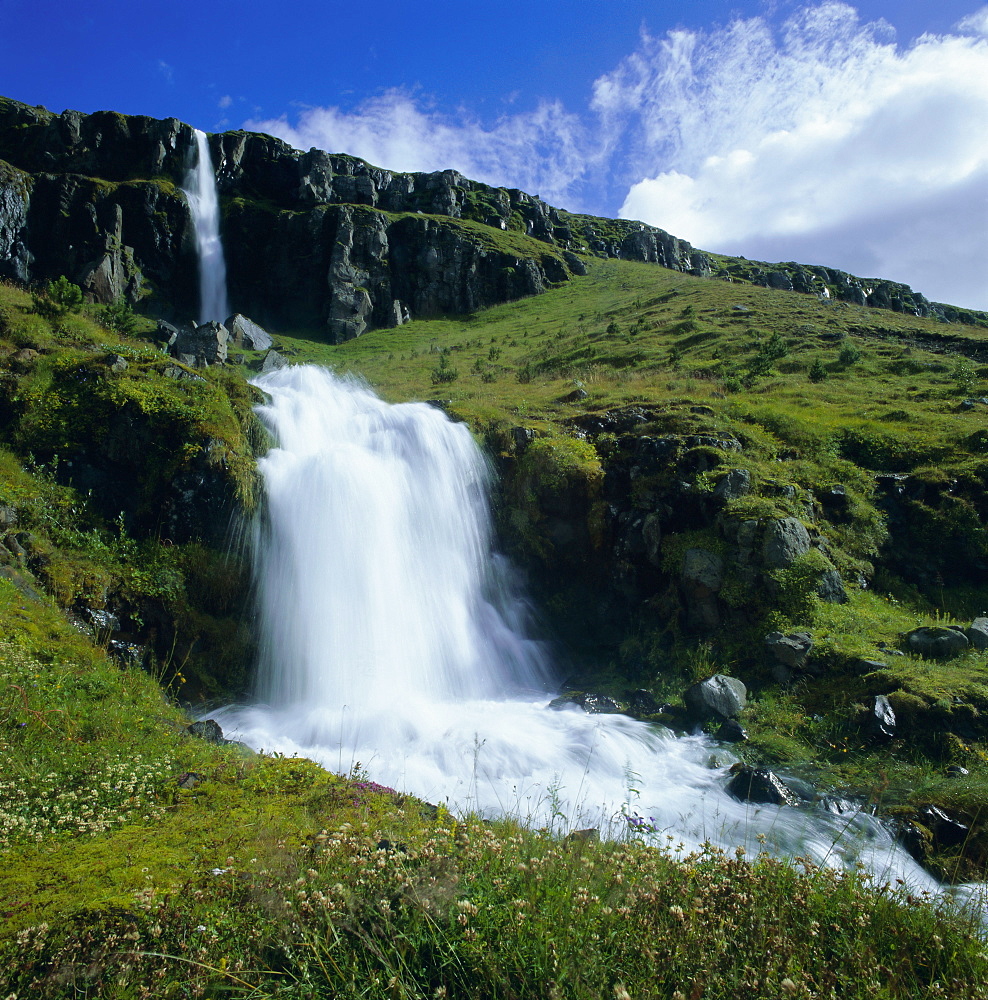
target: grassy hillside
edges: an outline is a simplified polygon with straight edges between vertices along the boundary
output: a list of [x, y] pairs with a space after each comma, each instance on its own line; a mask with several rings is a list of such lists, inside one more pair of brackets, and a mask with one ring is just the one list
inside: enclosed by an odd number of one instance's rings
[[[739, 997], [988, 997], [988, 959], [973, 924], [932, 901], [904, 897], [863, 877], [761, 858], [750, 864], [710, 851], [684, 859], [636, 842], [602, 844], [578, 837], [458, 816], [373, 784], [373, 774], [332, 775], [311, 764], [193, 737], [177, 698], [244, 687], [250, 654], [246, 579], [240, 561], [194, 535], [208, 514], [177, 507], [170, 486], [187, 474], [215, 475], [209, 496], [252, 504], [250, 452], [261, 445], [241, 367], [184, 371], [153, 348], [150, 325], [123, 314], [55, 304], [0, 285], [0, 378], [5, 388], [0, 435], [0, 874], [0, 995], [18, 997]], [[569, 661], [577, 681], [618, 692], [631, 683], [677, 705], [686, 682], [717, 670], [742, 676], [753, 692], [742, 756], [862, 794], [917, 827], [929, 867], [955, 880], [986, 877], [984, 808], [988, 803], [988, 666], [975, 651], [944, 663], [888, 654], [912, 626], [968, 619], [988, 607], [980, 559], [988, 420], [985, 331], [615, 261], [595, 261], [586, 276], [530, 301], [369, 334], [340, 348], [279, 334], [277, 347], [290, 357], [361, 373], [389, 399], [440, 399], [491, 447], [505, 482], [498, 496], [503, 539], [528, 566], [557, 628], [587, 606], [559, 578], [580, 576], [612, 593], [618, 528], [607, 519], [608, 497], [648, 512], [688, 472], [649, 574], [637, 586], [649, 599], [609, 613], [612, 634], [595, 642], [576, 631]], [[720, 625], [698, 632], [686, 618], [677, 566], [686, 545], [726, 546], [718, 524], [799, 516], [828, 537], [825, 556], [846, 582], [848, 603], [827, 603], [804, 583], [813, 567], [800, 564], [725, 601]], [[691, 445], [674, 474], [640, 477], [624, 491], [625, 450], [641, 437], [739, 441], [740, 451]], [[771, 676], [758, 645], [768, 627], [808, 629], [821, 670], [782, 684]], [[886, 692], [912, 730], [878, 745], [860, 738], [858, 706]], [[547, 531], [546, 496], [573, 496], [567, 518], [593, 522], [565, 552]], [[893, 526], [881, 504], [880, 476], [907, 476], [926, 490]], [[938, 843], [919, 811], [936, 804], [968, 827], [962, 844]], [[727, 467], [748, 470], [754, 491], [702, 514]], [[99, 610], [127, 618], [143, 657], [109, 649]], [[849, 498], [841, 520], [808, 513], [808, 498], [839, 482]], [[632, 434], [607, 419], [632, 413], [642, 417]], [[887, 550], [892, 537], [911, 539], [910, 558]]]
[[[542, 296], [459, 318], [415, 322], [332, 348], [283, 336], [281, 343], [293, 360], [312, 360], [361, 375], [389, 400], [440, 399], [448, 411], [466, 420], [496, 454], [506, 485], [498, 497], [503, 540], [529, 567], [551, 623], [568, 641], [572, 685], [620, 693], [639, 684], [674, 704], [688, 683], [717, 671], [740, 676], [755, 693], [744, 751], [753, 762], [792, 766], [819, 784], [847, 788], [925, 829], [918, 812], [931, 805], [956, 811], [971, 828], [963, 849], [932, 850], [926, 861], [948, 877], [983, 878], [988, 854], [988, 661], [975, 650], [942, 664], [902, 650], [902, 634], [921, 626], [964, 625], [988, 610], [988, 530], [988, 331], [757, 287], [689, 277], [644, 264], [598, 260], [586, 276]], [[610, 584], [593, 566], [595, 555], [613, 568], [615, 530], [578, 564], [546, 549], [544, 512], [532, 508], [532, 465], [558, 464], [564, 482], [610, 475], [622, 459], [622, 435], [606, 431], [608, 415], [645, 411], [642, 433], [740, 442], [737, 454], [707, 448], [675, 503], [688, 512], [700, 508], [728, 468], [748, 471], [754, 490], [693, 519], [684, 514], [661, 539], [661, 569], [636, 596], [642, 603], [603, 644], [585, 590], [571, 587], [573, 572]], [[799, 565], [776, 573], [772, 588], [730, 577], [721, 595], [727, 611], [719, 628], [689, 629], [674, 572], [685, 548], [701, 544], [723, 552], [726, 522], [801, 517], [823, 540]], [[798, 630], [813, 636], [812, 670], [780, 685], [761, 647], [766, 632]], [[878, 745], [863, 736], [858, 720], [876, 695], [888, 696], [900, 719], [899, 739]], [[820, 601], [810, 585], [815, 562], [838, 570], [846, 585], [847, 604]], [[632, 484], [633, 507], [646, 513], [669, 486], [657, 477]], [[517, 427], [542, 436], [544, 447], [527, 459], [516, 452]], [[835, 514], [818, 501], [838, 484], [847, 504]], [[890, 507], [900, 487], [916, 497]]]

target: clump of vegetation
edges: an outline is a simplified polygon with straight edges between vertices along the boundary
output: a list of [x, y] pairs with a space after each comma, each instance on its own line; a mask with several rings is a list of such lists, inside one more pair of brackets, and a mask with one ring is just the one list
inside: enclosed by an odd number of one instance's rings
[[451, 363], [448, 349], [443, 349], [440, 353], [438, 364], [432, 371], [431, 378], [433, 385], [445, 385], [454, 382], [459, 376], [459, 372]]

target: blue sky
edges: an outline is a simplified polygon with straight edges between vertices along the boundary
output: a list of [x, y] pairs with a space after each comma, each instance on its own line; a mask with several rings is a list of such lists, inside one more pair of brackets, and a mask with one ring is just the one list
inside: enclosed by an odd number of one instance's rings
[[935, 299], [988, 309], [988, 7], [976, 2], [788, 0], [671, 3], [640, 0], [554, 0], [468, 4], [393, 2], [174, 2], [146, 14], [144, 5], [104, 0], [81, 5], [47, 0], [0, 0], [0, 94], [53, 109], [112, 110], [180, 119], [210, 131], [247, 126], [277, 134], [296, 145], [350, 152], [392, 169], [458, 169], [470, 177], [538, 193], [560, 207], [643, 219], [709, 249], [758, 258], [832, 264], [860, 274], [904, 280]]

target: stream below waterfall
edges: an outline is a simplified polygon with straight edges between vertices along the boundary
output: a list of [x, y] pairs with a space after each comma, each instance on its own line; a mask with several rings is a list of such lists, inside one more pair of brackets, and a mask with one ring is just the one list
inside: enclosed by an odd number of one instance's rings
[[255, 565], [262, 644], [256, 703], [213, 713], [228, 735], [263, 750], [305, 756], [344, 774], [359, 765], [373, 780], [461, 812], [508, 816], [561, 832], [597, 826], [603, 835], [627, 836], [630, 817], [640, 817], [644, 834], [673, 849], [691, 850], [703, 844], [799, 856], [835, 866], [863, 865], [880, 883], [901, 879], [915, 892], [940, 888], [892, 839], [876, 818], [861, 812], [832, 813], [819, 806], [779, 807], [738, 802], [725, 792], [726, 767], [717, 766], [720, 744], [702, 735], [676, 738], [670, 731], [620, 715], [589, 715], [576, 708], [550, 710], [552, 667], [545, 648], [527, 636], [527, 608], [507, 561], [492, 553], [487, 464], [466, 427], [426, 403], [386, 404], [361, 384], [316, 367], [289, 367], [258, 379], [269, 400], [258, 412], [277, 444], [258, 462], [266, 490], [265, 511], [255, 526]]

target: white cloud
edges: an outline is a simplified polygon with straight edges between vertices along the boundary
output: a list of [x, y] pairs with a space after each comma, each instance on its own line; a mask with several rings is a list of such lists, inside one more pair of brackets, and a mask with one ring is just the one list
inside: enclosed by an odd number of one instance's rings
[[626, 216], [650, 222], [707, 249], [766, 259], [828, 264], [860, 274], [903, 281], [935, 299], [988, 309], [988, 22], [988, 6], [981, 7], [945, 36], [924, 35], [905, 48], [896, 47], [893, 27], [882, 21], [863, 25], [852, 6], [827, 0], [804, 8], [775, 28], [763, 18], [739, 19], [713, 32], [677, 30], [657, 38], [644, 33], [636, 50], [594, 84], [591, 104], [578, 115], [551, 101], [483, 123], [463, 111], [445, 114], [408, 90], [391, 90], [346, 111], [336, 107], [306, 109], [293, 124], [286, 118], [248, 121], [244, 126], [278, 135], [299, 148], [316, 147], [353, 154], [390, 169], [427, 171], [454, 168], [471, 178], [536, 193], [560, 207]]
[[233, 99], [231, 95], [224, 95], [219, 98], [217, 104], [220, 109], [226, 109], [230, 107], [233, 103]]
[[934, 298], [988, 309], [988, 142], [988, 42], [970, 35], [922, 36], [903, 52], [890, 41], [887, 25], [860, 25], [855, 10], [837, 2], [805, 10], [784, 25], [778, 39], [762, 19], [740, 21], [712, 34], [678, 32], [663, 39], [642, 38], [641, 49], [596, 84], [595, 105], [612, 130], [619, 126], [630, 139], [630, 165], [641, 179], [631, 184], [620, 214], [657, 224], [707, 249], [748, 256], [832, 264], [857, 273], [903, 280]]
[[957, 26], [957, 30], [963, 33], [977, 35], [988, 36], [988, 5], [986, 5], [961, 20]]
[[312, 108], [303, 111], [294, 126], [284, 117], [273, 120], [250, 120], [244, 127], [274, 134], [300, 149], [313, 147], [356, 155], [376, 165], [403, 171], [434, 171], [454, 168], [469, 177], [499, 186], [516, 187], [555, 203], [569, 203], [575, 196], [575, 189], [587, 166], [587, 150], [592, 141], [579, 117], [566, 111], [559, 102], [542, 102], [535, 110], [505, 116], [486, 126], [462, 112], [455, 115], [442, 114], [403, 90], [391, 90], [361, 103], [352, 113], [336, 107]]

